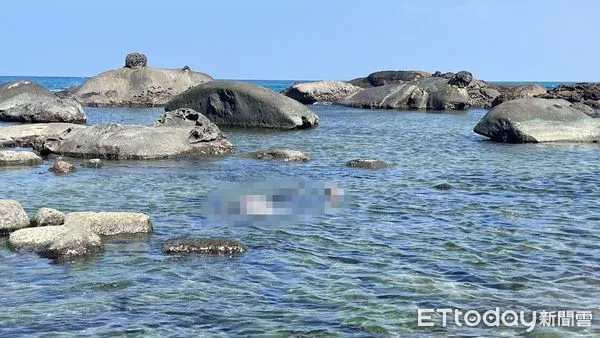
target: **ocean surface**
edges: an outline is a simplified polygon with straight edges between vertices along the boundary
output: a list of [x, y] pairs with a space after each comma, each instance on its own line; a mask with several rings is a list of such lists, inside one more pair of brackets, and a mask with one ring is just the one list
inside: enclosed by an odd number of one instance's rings
[[[527, 336], [531, 337], [600, 336], [600, 209], [600, 153], [598, 144], [496, 144], [471, 131], [486, 111], [477, 109], [464, 112], [442, 113], [355, 109], [331, 105], [312, 105], [322, 124], [313, 130], [278, 132], [223, 130], [241, 153], [281, 146], [307, 152], [313, 160], [302, 165], [259, 161], [232, 156], [220, 160], [108, 161], [102, 169], [81, 169], [71, 176], [56, 176], [48, 172], [49, 161], [37, 168], [0, 171], [0, 197], [19, 200], [30, 216], [43, 205], [65, 211], [138, 211], [151, 215], [155, 233], [143, 238], [114, 238], [107, 242], [104, 255], [69, 264], [54, 264], [33, 254], [13, 254], [0, 238], [0, 337], [31, 336], [224, 337], [228, 336], [381, 337], [414, 336]], [[337, 183], [351, 198], [343, 210], [299, 221], [234, 223], [206, 217], [203, 204], [212, 192], [233, 183], [290, 180]], [[417, 327], [417, 308], [453, 308], [484, 311], [496, 308], [519, 311], [593, 310], [593, 327], [538, 327], [530, 334], [522, 327], [498, 327], [441, 325], [440, 317], [435, 317], [436, 327]], [[242, 240], [250, 249], [240, 257], [166, 256], [160, 252], [163, 241], [179, 236], [224, 237]], [[162, 113], [162, 109], [86, 108], [89, 124], [106, 123], [152, 124]], [[345, 168], [345, 161], [361, 157], [382, 159], [391, 165], [388, 169], [375, 171]], [[85, 78], [34, 78], [41, 84], [55, 91], [81, 83]], [[294, 81], [252, 81], [279, 92]], [[443, 182], [455, 187], [445, 192], [432, 188]], [[0, 76], [0, 82], [18, 79]]]

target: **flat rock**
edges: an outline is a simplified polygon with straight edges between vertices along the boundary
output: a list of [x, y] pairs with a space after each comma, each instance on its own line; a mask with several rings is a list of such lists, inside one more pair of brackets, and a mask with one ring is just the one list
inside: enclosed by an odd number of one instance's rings
[[131, 55], [127, 56], [126, 67], [108, 71], [100, 74], [88, 80], [83, 85], [69, 92], [87, 106], [106, 107], [154, 107], [163, 106], [176, 95], [199, 84], [214, 80], [209, 75], [187, 69], [158, 69], [146, 67], [147, 61], [143, 55]]
[[87, 128], [83, 125], [68, 123], [40, 123], [36, 124], [29, 124], [15, 125], [0, 127], [0, 145], [12, 147], [18, 146], [21, 147], [32, 147], [34, 144], [36, 139], [40, 138], [55, 137], [64, 132], [70, 130]]
[[393, 84], [400, 84], [425, 78], [432, 77], [431, 73], [423, 71], [405, 70], [390, 70], [386, 71], [380, 71], [369, 74], [366, 78], [358, 78], [350, 81], [349, 83], [362, 88], [369, 88]]
[[106, 236], [126, 234], [132, 234], [151, 233], [153, 229], [150, 217], [142, 213], [128, 212], [72, 212], [65, 216], [64, 226], [71, 227], [89, 227], [97, 234]]
[[306, 162], [310, 161], [310, 157], [304, 153], [299, 151], [288, 149], [276, 149], [260, 152], [256, 152], [240, 155], [243, 157], [261, 160], [274, 160], [286, 162]]
[[21, 205], [18, 201], [5, 199], [0, 199], [0, 235], [6, 235], [13, 231], [28, 227], [30, 226], [30, 221], [28, 216]]
[[239, 241], [219, 238], [179, 238], [169, 240], [164, 243], [162, 249], [163, 253], [170, 254], [188, 254], [192, 253], [210, 255], [225, 255], [229, 256], [243, 254], [247, 249], [247, 247]]
[[192, 127], [158, 127], [110, 124], [111, 125], [97, 125], [83, 129], [71, 129], [55, 137], [48, 137], [37, 147], [42, 154], [54, 153], [69, 157], [86, 158], [95, 158], [115, 160], [130, 159], [159, 159], [185, 157], [223, 156], [232, 153], [235, 149], [215, 125]]
[[31, 226], [35, 227], [54, 226], [58, 226], [64, 224], [65, 214], [55, 209], [44, 207], [42, 207], [34, 214], [31, 220]]
[[398, 84], [391, 84], [362, 90], [348, 96], [338, 101], [339, 104], [359, 108], [396, 109], [421, 109], [444, 110], [462, 110], [469, 107], [469, 95], [467, 89], [449, 84], [450, 80], [439, 77], [431, 77], [427, 78]]
[[572, 107], [570, 102], [558, 99], [525, 98], [505, 102], [491, 109], [479, 122], [474, 128], [475, 132], [498, 142], [516, 143], [535, 142], [600, 142], [600, 120], [592, 118], [581, 111]]
[[226, 81], [212, 81], [197, 86], [173, 98], [165, 107], [166, 112], [174, 111], [181, 108], [189, 108], [203, 115], [220, 127], [255, 128], [261, 128], [280, 129], [284, 130], [309, 128], [318, 126], [318, 116], [312, 112], [302, 104], [292, 99], [257, 85], [242, 82]]
[[33, 123], [48, 122], [86, 123], [86, 116], [81, 105], [76, 101], [68, 99], [61, 99], [45, 88], [39, 85], [29, 81], [18, 81], [0, 85], [0, 121], [23, 122]]
[[4, 150], [0, 150], [0, 167], [5, 166], [35, 166], [43, 163], [43, 159], [36, 154], [30, 151], [20, 151]]
[[346, 82], [338, 81], [317, 81], [319, 82], [301, 83], [295, 84], [282, 91], [282, 94], [304, 104], [311, 104], [319, 102], [335, 102], [357, 91], [361, 90], [361, 88]]
[[346, 163], [347, 168], [348, 167], [358, 168], [371, 169], [382, 169], [388, 167], [388, 166], [385, 162], [373, 159], [354, 159], [356, 160], [351, 160]]

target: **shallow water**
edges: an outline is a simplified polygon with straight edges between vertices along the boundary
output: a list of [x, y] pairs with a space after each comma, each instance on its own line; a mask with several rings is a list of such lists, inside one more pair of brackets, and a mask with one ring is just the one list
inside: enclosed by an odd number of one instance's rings
[[[471, 131], [485, 110], [446, 114], [351, 109], [337, 106], [316, 105], [311, 108], [320, 116], [321, 124], [317, 129], [287, 132], [225, 131], [241, 153], [281, 146], [304, 151], [314, 159], [309, 163], [291, 164], [258, 161], [231, 156], [221, 160], [176, 160], [133, 162], [108, 162], [102, 169], [83, 169], [70, 176], [55, 176], [48, 172], [49, 162], [35, 169], [0, 170], [0, 198], [19, 199], [30, 216], [40, 207], [49, 206], [65, 211], [94, 210], [123, 210], [147, 212], [153, 218], [155, 233], [145, 238], [111, 240], [103, 256], [67, 265], [57, 265], [33, 255], [16, 255], [0, 243], [0, 336], [41, 334], [107, 336], [111, 335], [156, 336], [304, 335], [311, 336], [481, 335], [522, 334], [525, 328], [416, 327], [417, 308], [435, 308], [540, 310], [589, 309], [597, 316], [600, 305], [600, 238], [598, 200], [600, 153], [597, 144], [511, 145], [491, 143]], [[202, 215], [203, 203], [212, 191], [232, 182], [262, 182], [288, 178], [310, 182], [336, 182], [353, 198], [343, 211], [297, 222], [229, 224]], [[242, 240], [250, 250], [240, 257], [172, 257], [161, 254], [161, 244], [167, 239], [185, 235], [227, 237]], [[88, 109], [89, 124], [115, 122], [151, 125], [162, 109]], [[376, 158], [390, 163], [390, 169], [374, 171], [345, 168], [344, 162], [359, 157]], [[563, 335], [600, 335], [598, 325], [593, 328], [536, 329], [534, 333]], [[444, 192], [431, 188], [438, 183], [449, 183], [455, 188]]]

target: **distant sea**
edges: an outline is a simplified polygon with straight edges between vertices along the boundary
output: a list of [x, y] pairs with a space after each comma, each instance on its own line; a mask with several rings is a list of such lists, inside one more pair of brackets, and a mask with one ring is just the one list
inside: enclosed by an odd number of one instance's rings
[[[274, 148], [290, 148], [307, 153], [312, 160], [304, 164], [254, 160], [235, 155], [216, 160], [106, 161], [102, 169], [81, 168], [70, 176], [57, 176], [48, 171], [51, 160], [33, 168], [9, 169], [0, 167], [0, 197], [19, 200], [30, 217], [42, 206], [65, 211], [133, 211], [149, 214], [155, 231], [148, 237], [107, 239], [103, 255], [69, 264], [54, 264], [33, 254], [19, 254], [11, 251], [0, 237], [0, 337], [113, 337], [430, 337], [463, 336], [600, 337], [600, 188], [600, 149], [598, 144], [497, 144], [474, 133], [473, 128], [488, 111], [480, 109], [448, 113], [357, 109], [340, 106], [319, 104], [309, 106], [320, 118], [320, 126], [311, 130], [273, 131], [221, 128], [240, 154]], [[279, 222], [249, 221], [236, 223], [210, 217], [205, 213], [208, 196], [233, 183], [267, 183], [281, 180], [336, 184], [344, 189], [349, 203], [341, 210], [312, 218]], [[432, 317], [436, 327], [418, 327], [417, 309], [449, 309], [484, 311], [497, 309], [523, 311], [528, 321], [534, 311], [554, 312], [555, 326], [539, 326], [530, 334], [522, 327], [456, 326], [451, 318], [445, 328], [439, 315]], [[239, 257], [167, 256], [160, 249], [165, 240], [186, 236], [232, 238], [247, 244], [249, 250]], [[151, 125], [165, 112], [162, 108], [85, 108], [88, 124], [113, 123]], [[0, 77], [0, 82], [28, 79], [55, 91], [81, 84], [86, 78]], [[589, 310], [593, 315], [592, 326], [573, 327], [557, 326], [556, 312], [580, 316]], [[358, 158], [375, 158], [390, 164], [385, 170], [363, 170], [345, 167], [347, 161]], [[295, 81], [250, 80], [278, 92]], [[433, 188], [444, 182], [453, 187], [445, 192]], [[551, 89], [559, 83], [537, 82]]]

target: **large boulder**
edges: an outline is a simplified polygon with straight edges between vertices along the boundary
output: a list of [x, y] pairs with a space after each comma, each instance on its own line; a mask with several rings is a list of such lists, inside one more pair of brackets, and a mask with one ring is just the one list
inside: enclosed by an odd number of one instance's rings
[[399, 71], [380, 71], [369, 74], [366, 78], [358, 78], [350, 81], [350, 84], [363, 88], [368, 88], [382, 86], [392, 84], [398, 84], [417, 80], [433, 76], [431, 73], [422, 71], [407, 71], [401, 70]]
[[334, 102], [361, 89], [361, 88], [346, 82], [338, 81], [317, 81], [319, 82], [303, 83], [297, 83], [287, 88], [280, 93], [301, 103], [306, 104], [312, 104], [318, 102]]
[[600, 141], [600, 121], [590, 117], [565, 100], [534, 98], [524, 98], [505, 102], [491, 109], [480, 121], [473, 130], [477, 133], [486, 136], [495, 141], [511, 143], [538, 142], [595, 142]]
[[595, 109], [600, 109], [600, 83], [575, 83], [577, 84], [561, 85], [556, 87], [547, 93], [538, 97], [564, 99], [572, 103], [581, 102]]
[[19, 81], [0, 85], [0, 121], [37, 123], [44, 122], [53, 122], [86, 123], [86, 116], [80, 104], [73, 100], [67, 99], [61, 99], [45, 88], [39, 85], [29, 81]]
[[60, 134], [69, 130], [85, 128], [85, 126], [83, 125], [68, 123], [40, 123], [38, 124], [31, 124], [13, 125], [2, 127], [0, 127], [0, 146], [13, 147], [17, 146], [22, 147], [33, 147], [36, 139], [41, 138], [57, 137]]
[[20, 151], [4, 150], [0, 150], [0, 167], [7, 166], [35, 166], [43, 163], [43, 159], [36, 154], [30, 151]]
[[224, 81], [212, 81], [197, 86], [178, 95], [165, 105], [165, 111], [174, 111], [181, 108], [189, 108], [205, 116], [219, 126], [247, 128], [297, 129], [314, 127], [318, 125], [318, 116], [299, 102], [260, 86], [242, 82]]
[[103, 251], [102, 239], [88, 227], [45, 226], [18, 230], [9, 235], [8, 243], [9, 248], [17, 252], [35, 252], [44, 257], [60, 261], [68, 260], [90, 256], [99, 253]]
[[439, 77], [431, 77], [423, 79], [412, 81], [400, 84], [394, 84], [365, 89], [350, 95], [338, 101], [339, 104], [353, 107], [364, 108], [395, 109], [421, 109], [444, 110], [460, 110], [469, 108], [469, 97], [467, 89], [449, 84], [450, 80]]
[[213, 80], [209, 75], [187, 69], [158, 69], [146, 67], [146, 57], [140, 54], [130, 54], [126, 59], [126, 64], [124, 68], [112, 70], [102, 73], [88, 80], [78, 88], [69, 92], [77, 98], [86, 106], [109, 107], [152, 107], [163, 106], [174, 96], [196, 85]]
[[55, 137], [49, 137], [35, 146], [43, 154], [54, 153], [69, 157], [88, 158], [97, 158], [114, 160], [131, 159], [159, 159], [183, 157], [195, 157], [220, 156], [232, 153], [234, 150], [233, 146], [214, 125], [191, 127], [153, 127], [147, 126], [111, 124], [109, 125], [98, 125], [82, 129], [71, 129]]
[[30, 226], [30, 221], [28, 216], [18, 201], [5, 199], [0, 199], [0, 235], [6, 235], [13, 231], [28, 227]]
[[547, 89], [541, 86], [534, 84], [530, 84], [528, 85], [523, 85], [511, 86], [506, 89], [503, 93], [495, 98], [492, 103], [490, 107], [494, 107], [504, 102], [516, 99], [534, 97], [541, 95], [547, 94]]
[[65, 216], [64, 227], [89, 227], [97, 234], [106, 236], [126, 234], [140, 234], [151, 233], [153, 229], [150, 217], [142, 213], [128, 212], [72, 212]]

